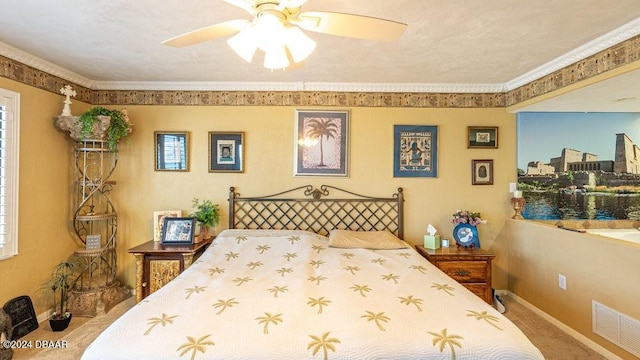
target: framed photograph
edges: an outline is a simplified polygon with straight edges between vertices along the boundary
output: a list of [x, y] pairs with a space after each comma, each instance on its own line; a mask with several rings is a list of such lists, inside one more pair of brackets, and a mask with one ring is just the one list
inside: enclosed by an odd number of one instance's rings
[[180, 171], [189, 172], [189, 132], [174, 132], [156, 131], [154, 133], [155, 155], [155, 171]]
[[209, 172], [236, 172], [240, 173], [244, 172], [243, 163], [243, 158], [244, 132], [209, 132]]
[[493, 160], [472, 160], [472, 185], [493, 185]]
[[165, 217], [163, 225], [163, 230], [161, 239], [161, 243], [166, 244], [194, 244], [194, 238], [195, 218], [191, 217]]
[[296, 110], [295, 119], [294, 176], [323, 176], [348, 177], [348, 149], [349, 127], [349, 111], [322, 111]]
[[468, 148], [485, 148], [489, 149], [498, 148], [498, 127], [486, 127], [468, 126]]
[[153, 215], [154, 231], [154, 241], [159, 242], [162, 236], [164, 224], [164, 219], [167, 217], [182, 217], [182, 210], [169, 210], [167, 211], [154, 211]]
[[437, 177], [437, 169], [438, 165], [437, 156], [437, 126], [398, 125], [394, 125], [394, 177]]

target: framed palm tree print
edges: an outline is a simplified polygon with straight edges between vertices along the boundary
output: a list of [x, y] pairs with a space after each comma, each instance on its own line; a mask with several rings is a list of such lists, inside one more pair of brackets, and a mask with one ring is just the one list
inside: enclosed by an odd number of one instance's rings
[[295, 127], [294, 176], [329, 176], [348, 177], [348, 153], [349, 111], [326, 111], [296, 110]]

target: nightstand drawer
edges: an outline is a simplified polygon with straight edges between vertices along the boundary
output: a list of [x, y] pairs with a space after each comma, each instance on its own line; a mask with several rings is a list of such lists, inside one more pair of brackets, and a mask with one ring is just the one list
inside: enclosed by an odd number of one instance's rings
[[439, 268], [448, 275], [460, 283], [475, 283], [482, 282], [486, 283], [487, 279], [487, 261], [444, 261], [442, 262], [438, 262], [437, 267]]
[[487, 299], [487, 294], [491, 294], [491, 290], [489, 288], [487, 284], [478, 284], [464, 283], [463, 286], [479, 297], [483, 299]]

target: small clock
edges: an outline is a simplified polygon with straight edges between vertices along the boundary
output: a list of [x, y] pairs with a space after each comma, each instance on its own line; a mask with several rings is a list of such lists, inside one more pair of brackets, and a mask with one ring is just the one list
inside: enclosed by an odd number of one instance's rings
[[476, 248], [480, 248], [478, 233], [476, 227], [468, 224], [461, 223], [455, 226], [453, 232], [453, 236], [456, 242], [457, 246]]

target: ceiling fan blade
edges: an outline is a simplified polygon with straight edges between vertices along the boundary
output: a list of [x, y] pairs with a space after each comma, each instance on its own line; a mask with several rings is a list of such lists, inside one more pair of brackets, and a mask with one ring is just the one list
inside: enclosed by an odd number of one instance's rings
[[254, 1], [252, 0], [223, 0], [226, 2], [230, 4], [238, 7], [246, 11], [253, 16], [253, 15], [257, 15], [256, 14], [254, 6]]
[[334, 35], [373, 40], [394, 40], [400, 37], [407, 28], [407, 24], [383, 19], [359, 15], [330, 12], [304, 12], [294, 19], [291, 22], [306, 30], [316, 32]]
[[184, 47], [197, 44], [203, 42], [237, 33], [250, 23], [250, 20], [231, 20], [201, 28], [169, 39], [162, 42], [162, 44], [174, 47]]

